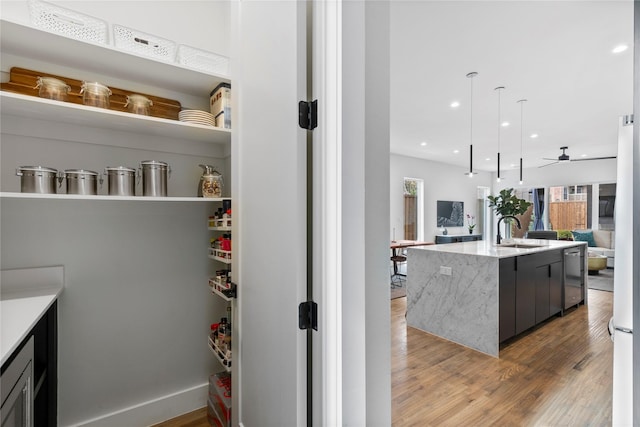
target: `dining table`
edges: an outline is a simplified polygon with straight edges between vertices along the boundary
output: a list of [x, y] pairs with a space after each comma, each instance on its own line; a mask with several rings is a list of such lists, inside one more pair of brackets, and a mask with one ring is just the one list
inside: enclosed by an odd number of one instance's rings
[[403, 255], [398, 255], [398, 250], [406, 249], [406, 248], [418, 246], [434, 245], [436, 243], [431, 242], [416, 240], [391, 240], [390, 246], [391, 252], [391, 260], [393, 263], [394, 275], [399, 275], [404, 276], [404, 274], [398, 273], [398, 262], [402, 262], [406, 261], [406, 257]]

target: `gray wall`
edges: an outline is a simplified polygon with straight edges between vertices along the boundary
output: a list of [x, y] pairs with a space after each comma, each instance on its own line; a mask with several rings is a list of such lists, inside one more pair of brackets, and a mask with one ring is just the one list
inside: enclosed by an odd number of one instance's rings
[[2, 269], [54, 265], [65, 265], [65, 288], [59, 300], [59, 424], [63, 426], [79, 422], [205, 383], [209, 374], [221, 369], [206, 347], [208, 327], [225, 310], [208, 291], [207, 278], [213, 263], [205, 256], [209, 237], [205, 227], [211, 205], [204, 203], [173, 203], [3, 199], [1, 209]]
[[389, 153], [389, 6], [389, 2], [344, 2], [342, 6], [343, 61], [341, 65], [342, 91], [342, 169], [341, 173], [342, 209], [342, 388], [343, 426], [386, 426], [391, 424], [390, 315], [388, 275], [389, 242], [383, 230], [388, 225]]
[[[476, 212], [477, 186], [490, 187], [491, 194], [495, 194], [504, 188], [512, 187], [516, 189], [543, 188], [554, 186], [585, 184], [614, 183], [616, 179], [616, 160], [605, 160], [571, 163], [524, 170], [524, 182], [522, 186], [518, 183], [518, 171], [505, 171], [499, 185], [495, 180], [495, 173], [483, 172], [471, 180], [463, 174], [467, 171], [462, 168], [422, 159], [391, 154], [390, 161], [390, 209], [391, 217], [389, 235], [392, 236], [395, 227], [395, 237], [399, 239], [403, 238], [403, 212], [402, 183], [404, 177], [419, 178], [424, 180], [424, 193], [425, 205], [424, 210], [425, 240], [431, 240], [439, 231], [436, 225], [436, 200], [456, 200], [465, 201], [465, 212]], [[466, 228], [449, 228], [450, 234], [465, 233]], [[594, 196], [597, 201], [597, 196], [594, 184]], [[597, 218], [593, 217], [594, 223], [597, 227]]]
[[[404, 239], [403, 225], [404, 215], [403, 189], [402, 184], [405, 177], [424, 179], [424, 240], [433, 242], [435, 234], [440, 234], [440, 230], [437, 226], [436, 200], [445, 200], [464, 201], [465, 213], [477, 213], [477, 186], [491, 187], [493, 183], [491, 173], [481, 173], [471, 179], [465, 175], [466, 169], [427, 160], [391, 154], [390, 159], [390, 211], [391, 221], [388, 235], [392, 238], [395, 227], [395, 239]], [[457, 234], [468, 233], [466, 227], [448, 227], [449, 234]]]

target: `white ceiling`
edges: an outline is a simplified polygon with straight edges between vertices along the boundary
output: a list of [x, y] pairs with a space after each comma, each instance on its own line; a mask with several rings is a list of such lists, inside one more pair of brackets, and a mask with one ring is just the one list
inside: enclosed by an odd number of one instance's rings
[[[619, 117], [633, 112], [633, 1], [412, 1], [394, 0], [391, 4], [391, 152], [469, 168], [469, 147], [471, 139], [470, 79], [465, 76], [470, 72], [479, 73], [473, 80], [473, 170], [495, 172], [497, 168], [498, 136], [500, 134], [501, 172], [519, 168], [521, 142], [521, 109], [517, 101], [524, 98], [522, 152], [524, 168], [535, 167], [552, 163], [542, 158], [558, 158], [561, 146], [568, 146], [567, 154], [574, 158], [616, 156]], [[498, 85], [506, 88], [500, 92], [501, 116], [511, 126], [498, 128]], [[623, 43], [630, 47], [624, 53], [612, 54], [612, 48]], [[454, 100], [461, 103], [456, 110], [449, 106]], [[535, 140], [528, 136], [533, 133], [540, 135]]]

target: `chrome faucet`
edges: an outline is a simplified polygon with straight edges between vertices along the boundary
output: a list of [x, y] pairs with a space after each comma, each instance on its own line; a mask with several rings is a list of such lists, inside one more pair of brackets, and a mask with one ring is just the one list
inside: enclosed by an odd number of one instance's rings
[[497, 227], [497, 242], [498, 246], [501, 242], [500, 225], [501, 221], [507, 218], [510, 218], [515, 219], [518, 229], [521, 229], [521, 224], [518, 218], [512, 215], [505, 215], [507, 216], [503, 216], [498, 220]]

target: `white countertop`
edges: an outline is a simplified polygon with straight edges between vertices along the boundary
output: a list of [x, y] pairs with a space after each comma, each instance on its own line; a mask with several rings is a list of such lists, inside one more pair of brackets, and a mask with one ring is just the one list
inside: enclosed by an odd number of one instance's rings
[[[586, 242], [574, 241], [546, 240], [538, 239], [512, 239], [508, 241], [505, 240], [499, 245], [487, 240], [434, 245], [415, 248], [409, 250], [418, 251], [443, 252], [449, 253], [464, 254], [502, 258], [517, 256], [556, 249], [560, 249], [582, 245], [586, 245]], [[508, 247], [506, 246], [513, 243], [523, 245], [531, 245], [537, 247]]]
[[0, 345], [1, 363], [3, 364], [62, 292], [64, 285], [64, 270], [62, 266], [7, 270], [1, 271], [0, 288]]

